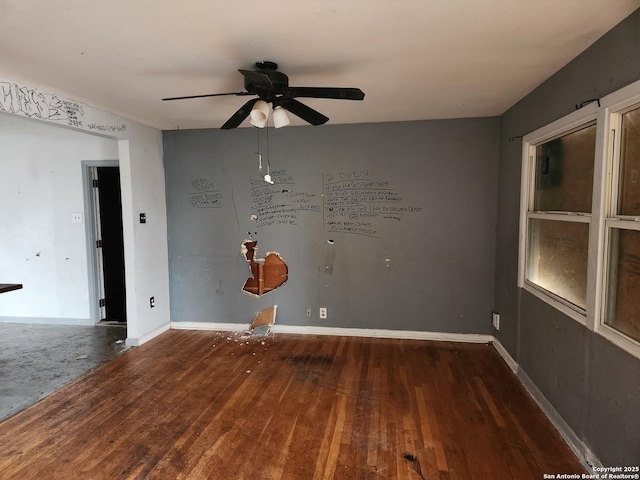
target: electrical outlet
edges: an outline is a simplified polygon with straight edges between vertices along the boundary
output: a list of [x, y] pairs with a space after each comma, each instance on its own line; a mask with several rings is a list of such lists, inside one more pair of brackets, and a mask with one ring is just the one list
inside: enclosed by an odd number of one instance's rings
[[320, 307], [319, 312], [319, 318], [322, 319], [327, 319], [327, 308], [325, 307]]
[[79, 224], [83, 223], [83, 213], [81, 212], [75, 212], [73, 213], [72, 214], [72, 223]]
[[500, 317], [499, 313], [495, 313], [495, 311], [492, 315], [493, 326], [496, 330], [500, 330]]
[[155, 300], [154, 296], [151, 296], [149, 300], [150, 308], [154, 308], [155, 306]]
[[307, 308], [306, 311], [306, 316], [307, 318], [311, 318], [312, 314], [312, 310], [311, 308]]

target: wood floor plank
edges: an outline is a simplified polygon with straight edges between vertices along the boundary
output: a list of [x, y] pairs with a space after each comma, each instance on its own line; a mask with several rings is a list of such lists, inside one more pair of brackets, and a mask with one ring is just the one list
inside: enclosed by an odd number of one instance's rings
[[0, 479], [166, 479], [337, 480], [430, 479], [450, 480], [479, 478], [517, 480], [539, 479], [547, 472], [584, 473], [582, 466], [492, 347], [484, 345], [345, 337], [274, 335], [264, 338], [243, 338], [238, 334], [189, 331], [170, 331], [144, 345], [123, 354], [19, 414], [0, 423]]

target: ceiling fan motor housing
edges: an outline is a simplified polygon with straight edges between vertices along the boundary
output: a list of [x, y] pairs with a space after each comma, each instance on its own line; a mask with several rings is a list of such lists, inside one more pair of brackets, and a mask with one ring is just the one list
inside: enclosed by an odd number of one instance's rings
[[264, 75], [268, 77], [273, 88], [267, 87], [266, 85], [258, 83], [248, 76], [245, 76], [244, 81], [244, 87], [247, 92], [258, 95], [262, 98], [264, 96], [270, 97], [274, 94], [279, 95], [284, 94], [289, 84], [287, 75], [281, 72], [277, 71], [278, 66], [275, 62], [266, 61], [262, 62], [257, 62], [254, 67], [254, 72]]

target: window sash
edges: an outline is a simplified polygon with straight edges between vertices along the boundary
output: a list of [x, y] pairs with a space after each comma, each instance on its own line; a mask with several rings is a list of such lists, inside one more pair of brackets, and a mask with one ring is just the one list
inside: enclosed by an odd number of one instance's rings
[[[578, 216], [539, 214], [528, 215], [525, 275], [525, 284], [545, 294], [581, 315], [585, 315], [587, 292], [590, 218], [586, 216]], [[561, 224], [571, 228], [568, 232]]]
[[600, 307], [597, 312], [597, 318], [595, 330], [636, 356], [640, 356], [640, 333], [631, 331], [625, 327], [625, 319], [620, 319], [620, 324], [616, 325], [616, 316], [619, 310], [618, 299], [618, 282], [623, 281], [629, 282], [629, 278], [621, 279], [618, 273], [622, 260], [618, 254], [619, 243], [613, 241], [614, 235], [619, 236], [624, 231], [640, 231], [640, 216], [622, 214], [622, 185], [625, 180], [623, 170], [623, 155], [626, 153], [623, 148], [623, 120], [625, 113], [640, 109], [640, 93], [635, 96], [605, 108], [604, 116], [609, 123], [609, 132], [606, 148], [609, 152], [608, 163], [608, 176], [609, 180], [605, 186], [605, 193], [608, 193], [603, 200], [605, 204], [606, 216], [603, 221], [603, 232], [601, 239], [603, 246], [601, 281], [601, 287], [598, 292], [600, 296]]
[[595, 122], [587, 122], [577, 127], [564, 132], [554, 137], [531, 145], [530, 156], [532, 174], [531, 193], [529, 210], [533, 211], [591, 213], [593, 194], [593, 177], [595, 162], [595, 142], [597, 131], [597, 126]]
[[[638, 197], [640, 197], [640, 177], [640, 165], [638, 161], [640, 156], [640, 145], [634, 144], [630, 151], [628, 147], [630, 147], [629, 141], [632, 136], [632, 131], [628, 124], [633, 124], [634, 120], [640, 122], [640, 104], [636, 104], [615, 114], [616, 118], [616, 127], [619, 134], [616, 135], [616, 154], [614, 158], [614, 162], [616, 175], [615, 182], [616, 191], [612, 198], [611, 212], [615, 216], [629, 218], [636, 218], [640, 217], [640, 198], [636, 198], [634, 198], [636, 205], [629, 205], [624, 201], [632, 199], [627, 192], [631, 189], [632, 194], [635, 192]], [[627, 171], [627, 167], [634, 165], [637, 169], [632, 169], [633, 173]], [[632, 178], [635, 172], [635, 179], [627, 178], [626, 173], [630, 173]], [[633, 160], [637, 160], [635, 165], [630, 162]], [[625, 126], [625, 116], [628, 123]], [[633, 159], [632, 153], [637, 154]], [[637, 142], [639, 137], [635, 137]], [[631, 184], [636, 184], [632, 188]]]
[[[627, 309], [627, 315], [620, 318], [616, 318], [620, 311], [619, 298], [622, 294], [618, 286], [621, 281], [628, 284], [631, 280], [627, 277], [622, 279], [620, 275], [621, 266], [625, 270], [638, 268], [631, 264], [624, 268], [624, 262], [619, 254], [620, 242], [620, 236], [625, 232], [640, 232], [640, 223], [636, 222], [621, 221], [617, 219], [606, 219], [605, 224], [605, 249], [606, 253], [604, 271], [602, 308], [599, 325], [599, 329], [619, 337], [635, 346], [640, 347], [640, 326], [628, 326], [628, 304], [621, 307]], [[628, 301], [629, 297], [625, 294], [621, 297]], [[632, 309], [634, 315], [637, 309]]]

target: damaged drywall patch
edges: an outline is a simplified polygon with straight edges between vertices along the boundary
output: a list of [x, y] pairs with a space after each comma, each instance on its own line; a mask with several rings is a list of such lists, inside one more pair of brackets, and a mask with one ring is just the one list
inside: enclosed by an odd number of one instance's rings
[[267, 252], [266, 258], [257, 258], [257, 241], [245, 240], [241, 247], [241, 253], [249, 264], [252, 277], [248, 278], [243, 287], [243, 291], [249, 295], [258, 297], [276, 289], [286, 282], [288, 278], [288, 267], [278, 252]]
[[261, 336], [265, 336], [269, 334], [271, 327], [275, 322], [276, 315], [277, 309], [277, 305], [275, 305], [258, 312], [250, 326], [249, 330], [252, 335]]

